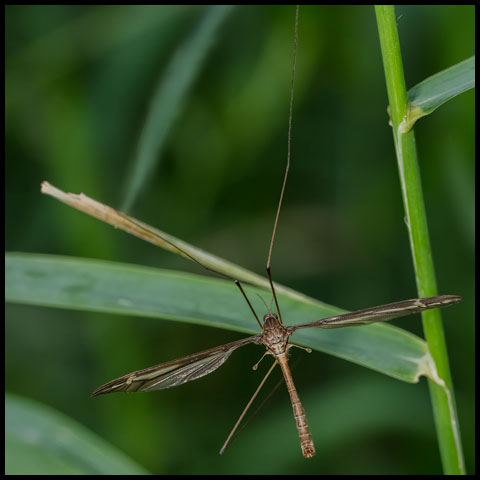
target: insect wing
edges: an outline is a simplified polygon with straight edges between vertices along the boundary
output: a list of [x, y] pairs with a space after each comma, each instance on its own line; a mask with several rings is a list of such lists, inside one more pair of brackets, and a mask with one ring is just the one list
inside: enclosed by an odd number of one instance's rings
[[255, 335], [192, 355], [174, 360], [142, 370], [136, 371], [109, 382], [96, 389], [91, 396], [124, 391], [125, 392], [150, 391], [163, 389], [179, 385], [202, 377], [212, 372], [222, 365], [228, 358], [233, 351], [241, 346], [256, 342], [260, 339], [260, 335]]
[[359, 326], [377, 322], [386, 321], [396, 318], [420, 312], [426, 310], [450, 305], [461, 301], [461, 297], [454, 295], [444, 295], [431, 297], [412, 299], [356, 311], [336, 316], [326, 318], [316, 321], [308, 323], [296, 325], [290, 327], [291, 331], [303, 328], [317, 327], [322, 328], [339, 328], [349, 326]]

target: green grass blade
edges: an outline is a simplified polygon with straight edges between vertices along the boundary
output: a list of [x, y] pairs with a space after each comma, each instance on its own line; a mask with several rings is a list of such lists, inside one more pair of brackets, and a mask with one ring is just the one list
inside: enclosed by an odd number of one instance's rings
[[[270, 289], [269, 281], [261, 276], [223, 259], [198, 248], [184, 241], [114, 209], [91, 198], [82, 193], [81, 194], [65, 193], [47, 182], [43, 182], [41, 188], [42, 193], [49, 195], [68, 205], [111, 225], [118, 229], [123, 230], [168, 251], [177, 254], [210, 270], [253, 285]], [[279, 292], [284, 292], [307, 301], [313, 299], [280, 285], [275, 284]]]
[[403, 133], [407, 133], [418, 119], [431, 113], [449, 100], [466, 91], [475, 87], [475, 55], [469, 58], [434, 75], [429, 77], [410, 89], [407, 93], [409, 105], [407, 115], [400, 128]]
[[10, 475], [69, 475], [73, 474], [94, 475], [104, 474], [129, 475], [149, 474], [146, 470], [121, 452], [75, 421], [52, 408], [29, 399], [7, 394], [5, 398], [5, 474]]
[[175, 120], [182, 108], [187, 93], [201, 69], [204, 60], [221, 26], [231, 10], [232, 6], [224, 5], [216, 5], [208, 7], [196, 29], [174, 54], [154, 94], [146, 120], [140, 138], [133, 171], [129, 176], [125, 199], [122, 208], [128, 211], [152, 170], [154, 164]]
[[[250, 334], [259, 333], [248, 307], [232, 282], [190, 274], [131, 265], [65, 257], [33, 254], [9, 253], [6, 257], [6, 300], [10, 302], [153, 317], [234, 330]], [[367, 367], [407, 382], [417, 382], [420, 375], [435, 376], [430, 369], [431, 362], [424, 341], [411, 333], [389, 324], [374, 324], [367, 326], [328, 330], [311, 328], [296, 332], [292, 338], [295, 342]], [[284, 318], [291, 324], [311, 321], [343, 312], [344, 310], [293, 294], [279, 293]], [[261, 311], [263, 304], [254, 293], [265, 294], [265, 290], [254, 287], [247, 287], [248, 293], [254, 306]]]

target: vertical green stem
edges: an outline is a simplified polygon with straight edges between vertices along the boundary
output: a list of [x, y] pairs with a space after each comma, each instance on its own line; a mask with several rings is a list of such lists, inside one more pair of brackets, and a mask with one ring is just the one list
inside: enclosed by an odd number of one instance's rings
[[[405, 133], [401, 133], [401, 125], [407, 111], [408, 105], [401, 53], [396, 23], [394, 5], [376, 5], [375, 9], [387, 87], [394, 138], [409, 236], [414, 264], [418, 292], [420, 297], [437, 295], [437, 290], [423, 197], [413, 129]], [[465, 471], [453, 390], [443, 329], [439, 309], [428, 311], [422, 314], [425, 336], [433, 362], [432, 369], [434, 378], [428, 379], [440, 452], [445, 474], [463, 474]]]

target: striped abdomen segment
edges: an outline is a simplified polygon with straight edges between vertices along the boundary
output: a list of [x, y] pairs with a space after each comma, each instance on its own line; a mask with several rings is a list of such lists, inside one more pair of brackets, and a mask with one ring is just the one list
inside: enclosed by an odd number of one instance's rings
[[303, 456], [307, 458], [311, 457], [315, 455], [315, 448], [311, 437], [306, 418], [306, 415], [295, 387], [293, 380], [287, 361], [286, 354], [275, 356], [282, 370], [290, 397], [292, 405], [295, 420], [300, 439]]

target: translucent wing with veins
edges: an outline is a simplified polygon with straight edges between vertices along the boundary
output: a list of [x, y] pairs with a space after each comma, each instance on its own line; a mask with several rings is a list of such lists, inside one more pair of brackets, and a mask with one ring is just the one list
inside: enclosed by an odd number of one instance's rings
[[92, 394], [92, 396], [116, 392], [130, 392], [158, 390], [180, 385], [185, 383], [202, 377], [212, 372], [221, 366], [235, 349], [251, 343], [256, 343], [261, 339], [261, 335], [256, 335], [201, 352], [141, 370], [133, 372], [111, 381], [97, 388]]
[[314, 327], [325, 328], [339, 328], [349, 326], [359, 326], [377, 322], [387, 321], [396, 318], [424, 311], [430, 309], [442, 307], [459, 302], [462, 298], [456, 295], [444, 295], [439, 296], [411, 299], [369, 308], [326, 318], [312, 322], [294, 325], [287, 328], [292, 332], [298, 329]]

